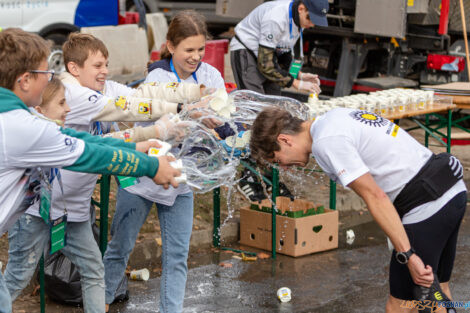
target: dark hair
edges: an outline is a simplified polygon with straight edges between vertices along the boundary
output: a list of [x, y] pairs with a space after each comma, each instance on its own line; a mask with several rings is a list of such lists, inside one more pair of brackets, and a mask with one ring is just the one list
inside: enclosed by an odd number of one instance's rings
[[[50, 51], [46, 41], [38, 35], [26, 32], [18, 28], [10, 28], [0, 32], [0, 87], [13, 90], [15, 82], [19, 76], [29, 71], [38, 69], [42, 61], [46, 61]], [[34, 76], [36, 74], [32, 73], [30, 74]]]
[[[189, 37], [193, 36], [202, 35], [206, 38], [208, 38], [207, 26], [206, 25], [205, 17], [193, 10], [186, 10], [178, 13], [173, 17], [170, 23], [167, 34], [166, 39], [172, 43], [175, 47], [183, 40]], [[170, 59], [171, 55], [168, 49], [165, 45], [162, 51], [161, 56], [162, 59]]]
[[269, 160], [274, 158], [274, 152], [280, 150], [280, 146], [278, 142], [278, 136], [281, 134], [289, 134], [293, 135], [299, 133], [302, 129], [303, 120], [293, 116], [288, 111], [275, 107], [270, 107], [258, 114], [252, 126], [252, 132], [250, 142], [251, 155], [259, 164], [263, 164], [263, 160]]
[[79, 67], [83, 67], [86, 60], [90, 54], [98, 53], [96, 52], [100, 51], [106, 59], [109, 55], [108, 50], [104, 43], [99, 39], [91, 34], [77, 33], [70, 33], [68, 40], [64, 43], [62, 48], [63, 52], [64, 62], [66, 70], [69, 71], [67, 66], [69, 62], [75, 62]]

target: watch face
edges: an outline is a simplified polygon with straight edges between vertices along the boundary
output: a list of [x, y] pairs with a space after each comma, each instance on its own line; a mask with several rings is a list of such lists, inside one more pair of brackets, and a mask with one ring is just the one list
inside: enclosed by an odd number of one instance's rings
[[397, 261], [402, 264], [406, 264], [408, 260], [407, 255], [406, 257], [405, 253], [401, 252], [399, 253], [397, 253], [396, 256]]

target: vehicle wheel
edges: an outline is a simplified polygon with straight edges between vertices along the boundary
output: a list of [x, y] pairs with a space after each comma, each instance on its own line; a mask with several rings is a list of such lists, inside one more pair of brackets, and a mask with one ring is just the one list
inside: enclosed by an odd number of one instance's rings
[[55, 73], [60, 73], [64, 71], [65, 71], [65, 65], [63, 57], [63, 54], [62, 50], [53, 50], [50, 55], [49, 54], [48, 61], [49, 69], [51, 69], [55, 71]]
[[53, 69], [56, 73], [60, 73], [65, 70], [65, 66], [63, 58], [62, 47], [63, 43], [67, 40], [68, 34], [64, 33], [52, 33], [45, 36], [44, 39], [52, 41], [51, 53], [48, 59], [49, 69]]

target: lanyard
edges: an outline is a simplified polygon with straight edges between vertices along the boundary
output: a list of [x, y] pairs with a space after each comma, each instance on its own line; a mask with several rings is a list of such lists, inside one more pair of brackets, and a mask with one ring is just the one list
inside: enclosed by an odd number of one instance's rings
[[[170, 59], [170, 66], [171, 70], [176, 76], [178, 82], [181, 83], [181, 80], [175, 69], [172, 59]], [[193, 78], [196, 82], [197, 84], [198, 82], [197, 77], [195, 72], [194, 72], [191, 74]]]
[[[289, 27], [290, 39], [292, 40], [294, 37], [292, 33], [293, 25], [292, 9], [293, 5], [293, 1], [292, 1], [289, 6]], [[303, 48], [303, 30], [304, 29], [300, 28], [300, 56], [302, 61], [304, 59]], [[294, 48], [293, 46], [291, 50], [292, 56], [294, 56]]]

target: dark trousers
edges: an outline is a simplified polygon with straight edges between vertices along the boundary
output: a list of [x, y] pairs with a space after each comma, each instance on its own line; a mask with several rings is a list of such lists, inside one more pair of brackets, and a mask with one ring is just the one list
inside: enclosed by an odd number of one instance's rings
[[232, 69], [235, 81], [239, 89], [246, 89], [263, 94], [272, 95], [281, 95], [281, 90], [280, 86], [264, 77], [259, 71], [257, 67], [257, 61], [252, 54], [245, 49], [231, 51], [230, 56]]

